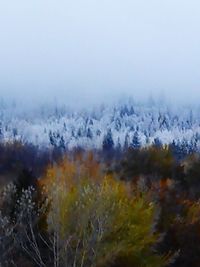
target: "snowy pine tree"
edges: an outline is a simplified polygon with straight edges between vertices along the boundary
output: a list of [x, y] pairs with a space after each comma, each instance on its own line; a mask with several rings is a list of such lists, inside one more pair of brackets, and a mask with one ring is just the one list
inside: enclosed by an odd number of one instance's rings
[[114, 147], [114, 143], [112, 135], [112, 133], [111, 129], [109, 129], [104, 137], [102, 146], [104, 151], [109, 151], [113, 149]]
[[132, 141], [130, 145], [130, 147], [134, 148], [135, 149], [139, 149], [141, 146], [140, 140], [139, 136], [138, 131], [135, 131], [134, 135], [133, 136]]

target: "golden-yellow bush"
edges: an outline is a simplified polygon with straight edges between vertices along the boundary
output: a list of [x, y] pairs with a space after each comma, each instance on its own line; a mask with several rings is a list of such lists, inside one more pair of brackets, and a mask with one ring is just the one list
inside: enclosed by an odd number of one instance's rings
[[124, 182], [118, 181], [112, 177], [104, 174], [101, 170], [101, 165], [96, 162], [91, 157], [85, 160], [71, 161], [66, 159], [59, 165], [48, 169], [47, 174], [40, 182], [40, 185], [45, 187], [45, 192], [50, 200], [50, 208], [47, 216], [48, 230], [52, 237], [52, 245], [55, 252], [55, 261], [57, 261], [57, 266], [71, 266], [75, 267], [100, 266], [127, 266], [136, 267], [140, 266], [157, 267], [165, 266], [165, 259], [153, 252], [153, 247], [156, 242], [158, 237], [153, 231], [156, 207], [153, 203], [149, 203], [145, 200], [145, 196], [134, 196], [127, 193], [127, 188]]

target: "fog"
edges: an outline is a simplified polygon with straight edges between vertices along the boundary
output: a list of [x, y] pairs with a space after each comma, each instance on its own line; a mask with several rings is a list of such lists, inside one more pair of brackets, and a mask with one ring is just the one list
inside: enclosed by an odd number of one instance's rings
[[8, 0], [0, 2], [0, 97], [22, 99], [30, 103], [34, 103], [56, 99], [65, 102], [72, 102], [78, 105], [98, 102], [130, 95], [136, 98], [145, 98], [151, 95], [164, 95], [169, 99], [176, 102], [199, 102], [200, 95], [200, 2], [196, 0], [169, 0], [165, 1], [155, 0], [99, 0], [53, 0], [36, 0], [32, 1], [22, 0]]

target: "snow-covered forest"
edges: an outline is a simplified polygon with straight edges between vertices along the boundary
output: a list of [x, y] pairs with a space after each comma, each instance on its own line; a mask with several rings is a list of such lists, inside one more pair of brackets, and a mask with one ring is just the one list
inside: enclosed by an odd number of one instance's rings
[[37, 109], [24, 107], [16, 102], [11, 103], [1, 100], [0, 111], [0, 138], [1, 142], [12, 142], [16, 140], [25, 143], [31, 143], [39, 147], [49, 148], [50, 147], [60, 147], [64, 149], [71, 149], [77, 147], [81, 147], [87, 149], [101, 149], [103, 145], [109, 145], [115, 148], [121, 149], [128, 147], [147, 146], [153, 144], [163, 145], [168, 144], [173, 144], [182, 146], [189, 151], [198, 151], [200, 148], [200, 107], [196, 106], [177, 106], [163, 102], [157, 102], [152, 99], [147, 101], [139, 102], [129, 98], [128, 100], [120, 101], [114, 104], [100, 105], [92, 108], [76, 109], [70, 108], [66, 105], [52, 104], [48, 104], [40, 105]]

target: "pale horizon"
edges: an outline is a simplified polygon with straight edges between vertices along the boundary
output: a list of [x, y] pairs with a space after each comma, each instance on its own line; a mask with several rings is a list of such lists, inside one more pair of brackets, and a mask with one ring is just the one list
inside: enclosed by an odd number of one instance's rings
[[200, 96], [200, 26], [200, 3], [196, 0], [187, 1], [183, 0], [161, 2], [157, 0], [145, 1], [116, 0], [98, 1], [87, 0], [83, 1], [55, 1], [51, 0], [21, 1], [1, 1], [0, 6], [0, 40], [1, 44], [0, 55], [0, 97], [23, 99], [33, 103], [50, 101], [55, 98], [66, 101], [88, 104], [102, 102], [108, 99], [119, 98], [123, 95], [128, 95], [140, 99], [146, 98], [150, 95], [157, 96], [164, 94], [171, 102], [184, 103], [198, 103]]

